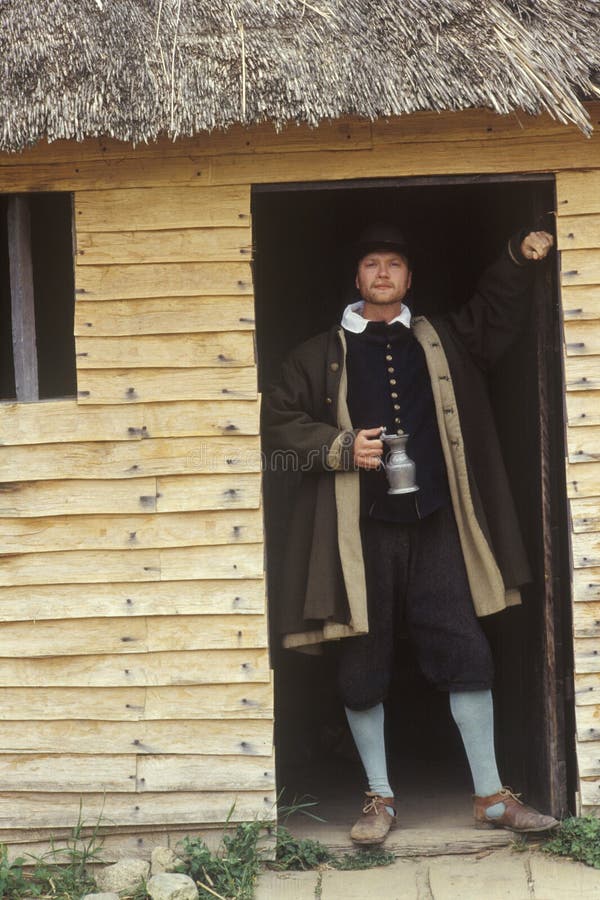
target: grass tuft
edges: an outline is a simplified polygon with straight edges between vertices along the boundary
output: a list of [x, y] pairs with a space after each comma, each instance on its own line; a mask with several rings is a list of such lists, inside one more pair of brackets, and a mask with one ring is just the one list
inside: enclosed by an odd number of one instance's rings
[[592, 816], [573, 817], [563, 820], [556, 835], [542, 846], [543, 851], [554, 855], [567, 856], [593, 867], [600, 869], [600, 819]]

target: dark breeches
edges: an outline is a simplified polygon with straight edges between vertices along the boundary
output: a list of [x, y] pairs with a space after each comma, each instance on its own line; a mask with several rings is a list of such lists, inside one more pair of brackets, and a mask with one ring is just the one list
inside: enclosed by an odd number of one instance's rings
[[475, 614], [453, 511], [449, 503], [416, 524], [404, 525], [371, 519], [361, 520], [361, 532], [366, 574], [369, 618], [369, 634], [343, 639], [338, 672], [338, 685], [344, 704], [351, 709], [360, 710], [370, 708], [385, 699], [393, 672], [398, 633], [401, 628], [406, 631], [415, 648], [420, 669], [426, 678], [440, 690], [453, 691], [483, 690], [491, 687], [493, 679], [493, 663], [489, 645]]

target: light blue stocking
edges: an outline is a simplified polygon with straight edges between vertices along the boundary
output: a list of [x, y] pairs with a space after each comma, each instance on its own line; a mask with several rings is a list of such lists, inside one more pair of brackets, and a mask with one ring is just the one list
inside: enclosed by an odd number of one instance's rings
[[[472, 775], [475, 795], [482, 797], [490, 796], [501, 791], [502, 784], [497, 767], [494, 744], [493, 700], [491, 690], [450, 692], [450, 708], [461, 735]], [[493, 818], [501, 816], [505, 810], [505, 803], [498, 803], [486, 809], [487, 815]]]

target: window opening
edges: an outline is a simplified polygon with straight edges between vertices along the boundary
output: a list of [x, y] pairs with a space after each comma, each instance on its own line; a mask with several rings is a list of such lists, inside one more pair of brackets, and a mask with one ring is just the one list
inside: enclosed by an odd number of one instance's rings
[[76, 395], [75, 343], [73, 323], [74, 315], [74, 288], [72, 206], [72, 195], [63, 193], [41, 193], [37, 194], [0, 195], [0, 399], [25, 402]]

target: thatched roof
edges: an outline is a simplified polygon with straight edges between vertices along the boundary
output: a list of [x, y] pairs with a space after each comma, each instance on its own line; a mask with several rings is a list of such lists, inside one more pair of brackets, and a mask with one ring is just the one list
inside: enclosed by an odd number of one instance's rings
[[504, 114], [519, 109], [535, 114], [546, 111], [560, 120], [590, 130], [581, 97], [596, 96], [600, 61], [600, 0], [305, 0], [0, 0], [0, 149], [17, 150], [45, 136], [51, 139], [110, 135], [123, 140], [144, 141], [165, 133], [174, 137], [238, 123], [306, 121], [311, 124], [346, 115], [374, 117], [409, 113], [419, 110], [452, 110], [485, 106]]

